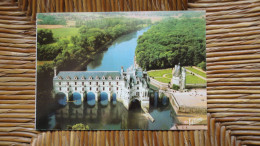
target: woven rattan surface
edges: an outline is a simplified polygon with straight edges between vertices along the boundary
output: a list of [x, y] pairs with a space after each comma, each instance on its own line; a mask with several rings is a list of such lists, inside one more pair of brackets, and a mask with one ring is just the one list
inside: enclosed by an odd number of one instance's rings
[[[19, 0], [18, 2], [14, 0], [1, 0], [0, 5], [0, 80], [0, 145], [9, 145], [13, 144], [20, 145], [24, 144], [43, 145], [124, 145], [173, 145], [177, 146], [188, 145], [194, 145], [198, 146], [209, 145], [213, 146], [224, 145], [260, 145], [260, 63], [260, 0], [243, 0], [239, 1], [225, 0], [201, 0], [194, 2], [187, 2], [187, 0], [94, 0]], [[208, 113], [208, 130], [184, 131], [52, 131], [42, 132], [34, 130], [35, 114], [35, 32], [35, 12], [58, 12], [81, 11], [119, 11], [160, 10], [182, 10], [180, 9], [197, 10], [206, 10], [207, 22], [207, 49]]]

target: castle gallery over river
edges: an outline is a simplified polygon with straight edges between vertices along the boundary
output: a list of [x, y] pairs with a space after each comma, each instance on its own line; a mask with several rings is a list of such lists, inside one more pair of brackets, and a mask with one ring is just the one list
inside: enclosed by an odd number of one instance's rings
[[141, 106], [145, 108], [149, 108], [149, 98], [148, 94], [149, 90], [148, 85], [148, 77], [147, 73], [143, 71], [140, 67], [133, 66], [124, 71], [123, 67], [121, 67], [121, 72], [117, 71], [60, 71], [56, 76], [56, 69], [54, 69], [54, 76], [53, 80], [54, 94], [62, 93], [66, 95], [67, 101], [69, 101], [69, 97], [73, 96], [75, 93], [80, 94], [81, 101], [88, 99], [87, 95], [90, 93], [95, 95], [95, 102], [99, 101], [102, 94], [106, 94], [108, 98], [108, 101], [111, 101], [112, 97], [115, 96], [117, 101], [122, 102], [126, 109], [129, 109], [129, 106], [133, 100], [140, 100]]

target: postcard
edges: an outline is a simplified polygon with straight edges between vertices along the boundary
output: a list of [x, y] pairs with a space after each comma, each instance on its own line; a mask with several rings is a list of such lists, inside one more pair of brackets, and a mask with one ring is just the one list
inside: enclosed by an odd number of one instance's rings
[[37, 49], [36, 114], [36, 130], [182, 130], [207, 129], [207, 103], [206, 80], [206, 32], [205, 11], [176, 11], [158, 12], [111, 12], [65, 13], [37, 13]]

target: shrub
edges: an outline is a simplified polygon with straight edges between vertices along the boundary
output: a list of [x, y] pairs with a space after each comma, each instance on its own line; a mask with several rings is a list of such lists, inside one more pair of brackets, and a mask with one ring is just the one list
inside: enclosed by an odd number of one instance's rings
[[179, 90], [180, 87], [177, 85], [173, 84], [172, 87], [172, 89], [177, 90]]
[[199, 67], [203, 70], [205, 71], [206, 69], [206, 63], [203, 61], [197, 65]]

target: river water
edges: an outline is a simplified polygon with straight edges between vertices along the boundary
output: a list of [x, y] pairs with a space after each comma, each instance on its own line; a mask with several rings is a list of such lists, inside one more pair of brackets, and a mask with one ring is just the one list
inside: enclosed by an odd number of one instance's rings
[[[159, 102], [158, 93], [155, 91], [150, 100], [150, 107], [149, 112], [156, 121], [152, 122], [146, 118], [144, 113], [140, 107], [140, 102], [133, 103], [129, 110], [126, 110], [122, 103], [114, 101], [109, 102], [107, 101], [96, 102], [94, 101], [85, 101], [79, 105], [76, 106], [75, 104], [70, 102], [64, 106], [60, 106], [55, 112], [49, 114], [45, 124], [45, 129], [70, 129], [74, 125], [80, 123], [87, 125], [92, 129], [121, 130], [125, 129], [156, 130], [167, 130], [171, 128], [175, 123], [178, 123], [176, 115], [168, 100], [166, 96], [163, 100]], [[137, 45], [137, 38], [150, 28], [145, 28], [140, 30], [123, 36], [114, 41], [108, 48], [107, 50], [101, 53], [94, 56], [94, 61], [87, 65], [87, 71], [119, 71], [122, 65], [125, 69], [133, 65], [134, 61], [135, 49]]]

